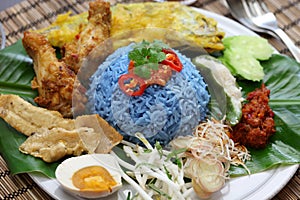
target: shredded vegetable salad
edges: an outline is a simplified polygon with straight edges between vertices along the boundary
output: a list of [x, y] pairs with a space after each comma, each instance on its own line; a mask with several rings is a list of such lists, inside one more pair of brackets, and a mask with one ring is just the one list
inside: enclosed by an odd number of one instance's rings
[[136, 199], [151, 199], [159, 197], [159, 199], [192, 199], [191, 195], [194, 191], [198, 197], [207, 198], [213, 193], [221, 189], [225, 185], [225, 180], [229, 178], [228, 172], [230, 165], [242, 165], [247, 169], [244, 163], [250, 159], [250, 155], [245, 147], [234, 143], [229, 137], [230, 126], [226, 125], [222, 122], [212, 119], [198, 125], [195, 130], [193, 136], [185, 136], [179, 137], [171, 141], [171, 150], [166, 150], [157, 142], [153, 147], [141, 133], [136, 133], [136, 137], [140, 139], [145, 147], [139, 146], [123, 140], [123, 150], [130, 159], [130, 162], [120, 158], [116, 154], [112, 152], [116, 157], [119, 163], [125, 170], [126, 174], [134, 178], [138, 184], [133, 186], [137, 192]]

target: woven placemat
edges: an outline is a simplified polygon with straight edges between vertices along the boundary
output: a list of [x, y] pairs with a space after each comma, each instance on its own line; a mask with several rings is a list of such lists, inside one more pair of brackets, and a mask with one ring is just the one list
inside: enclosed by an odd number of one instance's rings
[[[56, 17], [59, 14], [71, 11], [75, 14], [77, 14], [88, 10], [88, 3], [90, 0], [28, 0], [0, 12], [0, 21], [3, 25], [4, 30], [6, 34], [6, 47], [12, 44], [22, 37], [25, 30], [42, 28], [48, 26]], [[25, 200], [34, 199], [42, 200], [53, 199], [44, 191], [26, 174], [23, 174], [12, 176], [3, 158], [0, 155], [0, 199], [23, 199]], [[279, 26], [288, 34], [298, 47], [300, 47], [300, 0], [291, 0], [287, 1], [277, 0], [265, 0], [265, 1], [269, 8], [277, 17]], [[289, 182], [272, 200], [300, 200], [300, 173], [298, 168], [297, 172]], [[208, 10], [230, 18], [232, 17], [222, 0], [198, 0], [193, 6]], [[291, 56], [290, 52], [283, 43], [279, 40], [267, 35], [260, 35], [267, 39], [280, 53]], [[123, 0], [116, 0], [112, 3], [121, 2], [126, 2]], [[128, 2], [132, 2], [136, 0], [129, 0]]]

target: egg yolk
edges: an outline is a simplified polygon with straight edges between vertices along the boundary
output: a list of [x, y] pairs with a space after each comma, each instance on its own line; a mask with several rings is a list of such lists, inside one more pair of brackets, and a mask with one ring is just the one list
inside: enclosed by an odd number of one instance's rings
[[117, 184], [116, 182], [109, 172], [104, 168], [100, 166], [90, 166], [81, 169], [74, 173], [72, 177], [72, 181], [75, 187], [76, 187], [83, 191], [107, 191], [111, 192], [112, 190], [111, 188]]

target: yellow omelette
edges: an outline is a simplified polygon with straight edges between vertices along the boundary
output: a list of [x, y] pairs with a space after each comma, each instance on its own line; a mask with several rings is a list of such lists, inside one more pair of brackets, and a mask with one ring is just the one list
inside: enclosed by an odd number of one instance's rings
[[[112, 16], [111, 36], [114, 37], [126, 33], [130, 36], [136, 39], [140, 37], [144, 38], [147, 36], [151, 37], [148, 32], [144, 33], [135, 30], [152, 29], [157, 28], [161, 30], [165, 30], [164, 36], [171, 37], [178, 35], [187, 41], [202, 47], [209, 52], [219, 51], [224, 49], [222, 42], [225, 33], [217, 28], [217, 22], [213, 19], [207, 17], [200, 13], [192, 7], [182, 5], [176, 2], [165, 2], [161, 3], [149, 2], [144, 3], [118, 4], [111, 6]], [[47, 34], [48, 39], [53, 46], [61, 47], [66, 43], [70, 42], [80, 31], [83, 26], [88, 23], [87, 17], [89, 13], [85, 12], [78, 15], [70, 16], [70, 12], [59, 16], [50, 26], [37, 31]], [[157, 36], [157, 32], [153, 33]]]

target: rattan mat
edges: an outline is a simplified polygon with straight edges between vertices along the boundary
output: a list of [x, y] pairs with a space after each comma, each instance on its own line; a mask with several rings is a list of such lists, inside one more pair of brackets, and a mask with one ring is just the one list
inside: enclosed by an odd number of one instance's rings
[[[0, 12], [0, 21], [3, 25], [6, 35], [6, 47], [12, 44], [22, 37], [25, 30], [42, 28], [50, 24], [55, 19], [58, 14], [70, 11], [76, 14], [88, 10], [88, 0], [28, 0]], [[53, 199], [45, 192], [26, 174], [12, 175], [2, 157], [0, 157], [0, 199], [22, 199], [26, 200], [37, 199]], [[300, 47], [300, 0], [290, 0], [286, 1], [278, 0], [265, 0], [269, 8], [276, 16], [280, 27], [288, 34], [298, 47]], [[300, 175], [299, 169], [290, 181], [272, 200], [293, 200], [300, 199]], [[198, 0], [193, 6], [208, 10], [222, 15], [227, 17], [232, 18], [228, 10], [224, 5], [222, 1], [214, 0]], [[284, 54], [291, 55], [285, 45], [279, 40], [266, 35], [261, 35], [269, 40], [269, 41], [280, 53]], [[132, 0], [126, 2], [133, 2]]]

